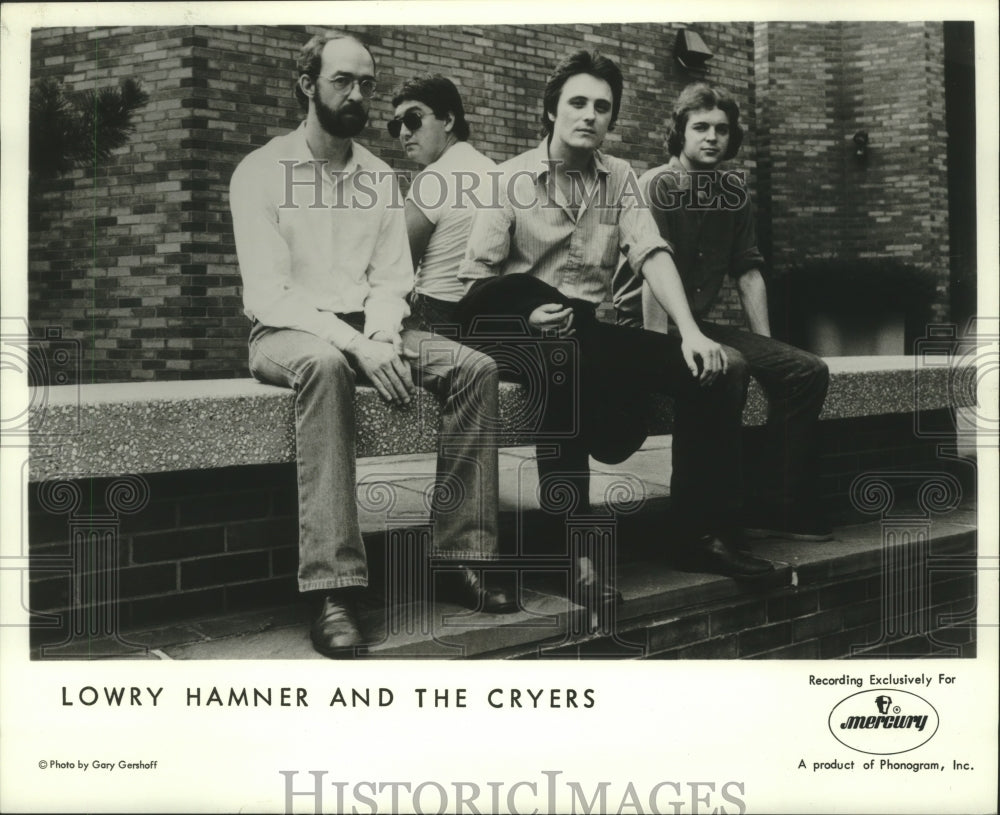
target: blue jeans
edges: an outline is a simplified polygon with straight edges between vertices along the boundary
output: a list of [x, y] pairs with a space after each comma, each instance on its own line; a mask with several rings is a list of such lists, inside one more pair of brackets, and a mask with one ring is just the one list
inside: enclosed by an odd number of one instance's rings
[[[272, 328], [256, 323], [249, 339], [250, 371], [261, 382], [292, 388], [295, 392], [296, 454], [299, 513], [299, 552], [298, 585], [300, 592], [368, 585], [368, 571], [356, 500], [356, 429], [354, 398], [356, 374], [349, 359], [329, 342], [303, 331]], [[403, 330], [403, 347], [420, 355], [411, 364], [415, 381], [442, 399], [442, 424], [439, 437], [436, 487], [432, 496], [434, 556], [467, 560], [494, 559], [497, 555], [498, 495], [498, 457], [495, 433], [498, 410], [498, 373], [491, 358], [444, 338], [423, 331]]]
[[749, 475], [747, 481], [756, 487], [757, 496], [765, 503], [780, 508], [787, 508], [800, 503], [811, 505], [818, 499], [817, 446], [817, 421], [828, 390], [829, 372], [825, 362], [813, 354], [780, 341], [731, 326], [699, 322], [703, 334], [724, 346], [731, 366], [737, 356], [743, 359], [749, 374], [759, 382], [768, 399], [767, 436], [758, 460], [745, 462]]

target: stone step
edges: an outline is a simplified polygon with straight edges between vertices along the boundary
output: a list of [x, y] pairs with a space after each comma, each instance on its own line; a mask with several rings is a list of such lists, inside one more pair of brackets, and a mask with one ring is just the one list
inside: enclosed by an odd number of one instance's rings
[[[381, 596], [371, 596], [363, 618], [377, 641], [365, 658], [810, 658], [873, 655], [975, 655], [976, 507], [970, 500], [948, 513], [933, 517], [912, 507], [897, 507], [892, 520], [859, 522], [855, 517], [836, 527], [834, 542], [802, 543], [770, 539], [753, 541], [752, 550], [781, 564], [768, 587], [751, 587], [725, 577], [681, 571], [666, 546], [658, 552], [648, 545], [618, 558], [617, 581], [626, 601], [612, 619], [598, 619], [567, 598], [567, 573], [554, 561], [522, 575], [522, 613], [490, 616], [446, 604], [385, 604]], [[322, 659], [309, 644], [306, 604], [296, 603], [250, 613], [226, 616], [122, 634], [122, 643], [89, 643], [90, 651], [126, 658], [197, 659]], [[43, 655], [35, 648], [36, 658], [74, 658], [65, 647]], [[926, 608], [909, 608], [911, 594], [923, 596]]]
[[[399, 518], [415, 524], [429, 521], [429, 498], [435, 482], [436, 457], [431, 454], [375, 457], [359, 460], [357, 473], [359, 513], [362, 531], [367, 536], [379, 536]], [[619, 465], [606, 465], [591, 459], [590, 500], [594, 513], [630, 514], [633, 506], [640, 507], [643, 513], [662, 511], [666, 507], [670, 492], [672, 435], [650, 437], [639, 451]], [[502, 523], [509, 528], [519, 518], [521, 528], [530, 526], [539, 512], [538, 477], [534, 446], [503, 448], [499, 454], [499, 507]]]

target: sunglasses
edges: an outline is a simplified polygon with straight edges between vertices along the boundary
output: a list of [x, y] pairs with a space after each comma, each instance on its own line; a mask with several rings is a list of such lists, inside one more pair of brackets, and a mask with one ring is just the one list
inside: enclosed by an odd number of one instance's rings
[[423, 114], [415, 110], [411, 110], [406, 112], [403, 116], [394, 118], [387, 123], [387, 129], [391, 137], [395, 139], [399, 137], [401, 131], [401, 127], [405, 125], [408, 131], [412, 133], [420, 129], [422, 125]]

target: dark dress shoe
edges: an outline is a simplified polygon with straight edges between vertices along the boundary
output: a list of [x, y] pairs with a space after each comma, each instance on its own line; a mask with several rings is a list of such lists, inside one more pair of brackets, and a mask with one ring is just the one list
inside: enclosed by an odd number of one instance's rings
[[457, 604], [469, 609], [494, 614], [504, 614], [513, 613], [519, 610], [517, 602], [505, 591], [497, 589], [487, 589], [482, 583], [478, 571], [464, 566], [456, 569], [442, 570], [439, 574], [436, 599]]
[[738, 550], [714, 535], [702, 535], [694, 542], [692, 555], [695, 566], [707, 572], [735, 578], [751, 580], [769, 576], [774, 573], [775, 567], [772, 562]]
[[310, 634], [312, 643], [316, 651], [330, 658], [348, 658], [354, 656], [367, 643], [361, 631], [354, 602], [339, 593], [331, 593], [325, 597], [320, 613], [311, 626]]

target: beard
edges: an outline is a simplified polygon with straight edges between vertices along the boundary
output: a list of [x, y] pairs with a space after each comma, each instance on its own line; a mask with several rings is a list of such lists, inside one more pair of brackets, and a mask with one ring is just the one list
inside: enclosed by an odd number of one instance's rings
[[314, 97], [315, 108], [318, 120], [323, 129], [332, 136], [340, 138], [350, 138], [355, 136], [363, 130], [368, 120], [368, 114], [362, 106], [355, 102], [346, 102], [338, 109], [334, 109], [328, 106], [318, 97]]

